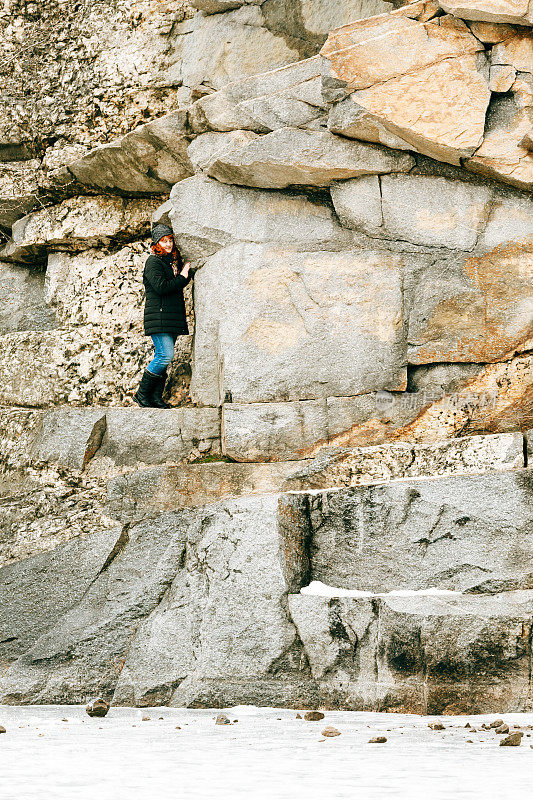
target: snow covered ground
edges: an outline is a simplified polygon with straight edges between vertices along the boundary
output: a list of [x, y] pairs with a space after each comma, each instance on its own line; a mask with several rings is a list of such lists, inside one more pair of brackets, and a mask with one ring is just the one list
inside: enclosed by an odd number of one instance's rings
[[[508, 726], [520, 725], [525, 733], [520, 747], [499, 747], [500, 736], [491, 731], [473, 733], [463, 725], [468, 721], [475, 727], [496, 717], [443, 717], [444, 731], [431, 731], [427, 724], [436, 718], [394, 714], [326, 712], [324, 721], [308, 723], [291, 710], [238, 707], [225, 711], [233, 725], [214, 725], [218, 711], [162, 708], [142, 709], [113, 708], [105, 719], [90, 719], [79, 706], [0, 707], [0, 722], [8, 731], [0, 736], [0, 797], [12, 800], [192, 800], [199, 798], [295, 800], [388, 800], [392, 798], [406, 800], [459, 800], [475, 798], [506, 800], [531, 797], [533, 778], [533, 731], [525, 727], [533, 724], [533, 714], [502, 714]], [[326, 739], [320, 734], [326, 725], [336, 726], [342, 735]], [[368, 744], [369, 739], [377, 735], [387, 736], [386, 744]]]

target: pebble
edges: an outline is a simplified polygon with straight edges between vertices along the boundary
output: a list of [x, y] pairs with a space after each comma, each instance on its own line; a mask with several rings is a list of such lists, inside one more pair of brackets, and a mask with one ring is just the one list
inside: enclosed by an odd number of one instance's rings
[[110, 708], [109, 704], [101, 698], [96, 698], [88, 704], [85, 710], [87, 714], [91, 717], [105, 717], [107, 714]]
[[341, 733], [339, 730], [332, 726], [326, 726], [322, 732], [321, 733], [322, 736], [329, 737], [335, 737], [341, 735]]
[[151, 718], [147, 716], [143, 716], [142, 719], [142, 721], [150, 721]]
[[220, 725], [227, 725], [231, 724], [230, 720], [229, 719], [226, 715], [222, 714], [221, 714], [216, 717], [216, 719], [215, 724]]
[[309, 711], [304, 714], [304, 719], [307, 721], [318, 721], [323, 720], [325, 716], [324, 713], [317, 711]]
[[505, 737], [504, 739], [500, 740], [500, 746], [520, 746], [523, 733], [519, 732], [515, 732]]
[[428, 724], [428, 727], [433, 730], [444, 730], [445, 726], [440, 722], [434, 722]]
[[369, 740], [369, 743], [383, 743], [387, 742], [387, 738], [382, 736], [376, 736], [378, 737], [374, 737]]
[[509, 729], [508, 725], [504, 724], [502, 724], [502, 725], [494, 729], [496, 734], [505, 734], [509, 733]]
[[494, 721], [487, 727], [492, 728], [497, 728], [505, 724], [503, 720], [502, 719], [498, 719]]
[[302, 719], [302, 718], [301, 714], [297, 713], [296, 715], [296, 719]]
[[5, 727], [4, 727], [0, 725], [0, 734], [2, 733], [6, 733], [6, 731]]

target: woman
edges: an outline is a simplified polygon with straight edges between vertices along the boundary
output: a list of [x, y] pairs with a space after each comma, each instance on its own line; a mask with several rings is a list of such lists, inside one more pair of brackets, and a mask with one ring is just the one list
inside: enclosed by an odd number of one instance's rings
[[144, 328], [145, 334], [151, 336], [155, 347], [155, 356], [143, 373], [142, 380], [133, 398], [141, 407], [170, 408], [168, 404], [163, 401], [162, 396], [166, 378], [166, 369], [173, 357], [175, 341], [178, 335], [185, 335], [189, 333], [187, 324], [183, 289], [190, 279], [190, 263], [183, 264], [181, 256], [174, 241], [172, 229], [164, 224], [156, 224], [152, 231], [152, 253], [146, 261], [143, 276], [143, 282], [145, 287]]

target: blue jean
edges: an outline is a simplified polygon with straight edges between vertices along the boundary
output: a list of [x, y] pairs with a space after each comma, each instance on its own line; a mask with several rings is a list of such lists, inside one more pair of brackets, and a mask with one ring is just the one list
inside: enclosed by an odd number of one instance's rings
[[155, 375], [162, 375], [170, 363], [174, 355], [174, 348], [177, 334], [161, 333], [151, 335], [155, 349], [155, 356], [148, 366], [148, 371]]

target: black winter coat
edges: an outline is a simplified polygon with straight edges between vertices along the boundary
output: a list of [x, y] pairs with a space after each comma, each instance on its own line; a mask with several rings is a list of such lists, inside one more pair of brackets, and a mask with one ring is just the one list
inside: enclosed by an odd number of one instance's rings
[[[161, 333], [184, 335], [188, 334], [188, 330], [183, 293], [183, 289], [190, 279], [190, 275], [186, 278], [179, 274], [175, 277], [172, 267], [172, 256], [151, 254], [146, 261], [143, 276], [143, 282], [146, 294], [144, 312], [144, 330], [146, 335]], [[181, 257], [178, 255], [178, 268], [180, 271], [183, 265]]]

